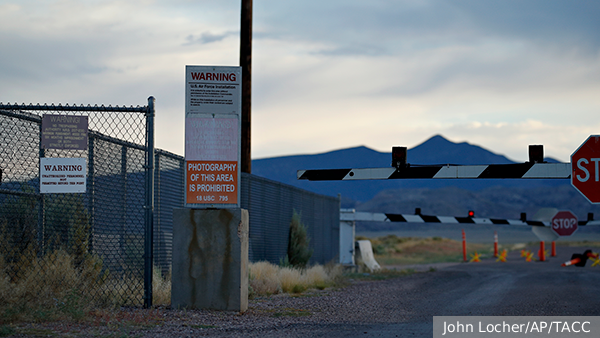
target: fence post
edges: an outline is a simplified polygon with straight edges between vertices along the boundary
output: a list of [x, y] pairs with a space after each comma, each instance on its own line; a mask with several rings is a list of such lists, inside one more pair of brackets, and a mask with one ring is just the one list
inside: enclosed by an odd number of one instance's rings
[[125, 260], [127, 259], [126, 254], [127, 213], [127, 196], [128, 188], [127, 165], [127, 147], [123, 144], [121, 151], [121, 172], [120, 172], [122, 184], [121, 213], [121, 227], [119, 235], [119, 257]]
[[94, 242], [95, 222], [95, 177], [94, 154], [95, 150], [94, 141], [94, 133], [88, 133], [88, 156], [87, 187], [88, 207], [89, 212], [90, 216], [90, 232], [89, 245], [90, 251], [94, 250]]
[[144, 307], [148, 308], [152, 306], [152, 280], [153, 258], [153, 230], [154, 188], [154, 121], [155, 111], [154, 104], [155, 98], [151, 96], [148, 99], [148, 105], [146, 115], [146, 161], [145, 166], [146, 172], [145, 207], [145, 247], [144, 260], [145, 264], [144, 273]]
[[155, 235], [154, 240], [158, 247], [154, 246], [152, 247], [156, 250], [153, 250], [154, 260], [158, 260], [154, 263], [161, 269], [161, 272], [165, 271], [166, 267], [165, 261], [163, 257], [165, 250], [163, 240], [163, 232], [161, 228], [161, 155], [160, 151], [155, 153], [154, 182], [154, 209], [156, 212], [153, 219]]
[[[44, 233], [45, 231], [45, 199], [44, 194], [42, 194], [38, 191], [39, 200], [38, 219], [38, 226], [37, 233], [39, 249], [38, 250], [38, 255], [42, 256], [46, 248], [45, 237]], [[39, 165], [38, 177], [41, 177], [41, 158], [45, 158], [45, 150], [42, 146], [42, 125], [40, 122], [39, 129], [39, 152], [38, 167]]]

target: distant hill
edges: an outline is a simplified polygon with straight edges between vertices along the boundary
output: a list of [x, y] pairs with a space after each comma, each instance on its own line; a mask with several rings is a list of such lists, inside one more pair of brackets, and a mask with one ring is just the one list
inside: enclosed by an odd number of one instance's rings
[[[409, 180], [334, 181], [324, 181], [314, 182], [297, 180], [296, 171], [302, 169], [366, 168], [391, 166], [391, 152], [379, 152], [363, 146], [317, 154], [287, 156], [252, 160], [252, 174], [264, 177], [311, 191], [332, 196], [342, 195], [343, 207], [355, 207], [372, 199], [381, 191], [397, 189], [437, 189], [445, 187], [452, 187], [469, 191], [477, 191], [497, 186], [506, 187], [519, 187], [529, 189], [540, 187], [552, 187], [569, 185], [569, 180], [519, 180], [511, 179], [477, 180], [456, 179], [450, 180], [419, 179]], [[460, 143], [451, 142], [440, 135], [436, 135], [417, 146], [407, 151], [407, 162], [413, 164], [503, 164], [516, 163], [503, 156], [492, 152], [481, 147], [464, 142]], [[548, 157], [547, 162], [557, 162]]]

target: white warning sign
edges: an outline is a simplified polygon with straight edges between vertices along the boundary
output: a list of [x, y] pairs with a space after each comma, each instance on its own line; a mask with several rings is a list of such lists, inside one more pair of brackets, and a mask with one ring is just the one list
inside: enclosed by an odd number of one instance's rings
[[40, 158], [40, 193], [86, 193], [86, 158]]

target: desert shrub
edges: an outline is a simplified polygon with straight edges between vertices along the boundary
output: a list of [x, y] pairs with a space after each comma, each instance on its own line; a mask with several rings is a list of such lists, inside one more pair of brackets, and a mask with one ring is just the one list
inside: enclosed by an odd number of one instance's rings
[[301, 293], [308, 289], [312, 288], [321, 290], [334, 285], [339, 282], [342, 277], [343, 268], [339, 265], [329, 264], [327, 266], [315, 265], [306, 269], [302, 269], [278, 266], [265, 261], [249, 264], [249, 289], [256, 295], [267, 295], [276, 294], [280, 292], [295, 293]]
[[107, 271], [103, 272], [101, 261], [96, 257], [89, 255], [76, 266], [75, 257], [63, 250], [58, 250], [39, 257], [34, 252], [33, 256], [23, 255], [22, 260], [27, 261], [26, 268], [21, 267], [19, 277], [10, 279], [6, 272], [6, 261], [2, 258], [0, 280], [0, 303], [4, 304], [0, 312], [0, 323], [21, 319], [26, 320], [49, 320], [64, 317], [80, 320], [93, 304], [90, 292], [105, 280]]
[[[0, 310], [0, 322], [18, 319], [35, 320], [42, 320], [66, 317], [80, 319], [93, 304], [99, 288], [107, 281], [108, 273], [99, 257], [91, 253], [89, 249], [90, 226], [89, 215], [84, 205], [82, 195], [64, 195], [45, 198], [45, 221], [43, 232], [38, 232], [38, 217], [39, 205], [37, 197], [22, 195], [9, 197], [3, 200], [0, 215], [0, 303], [4, 305]], [[25, 184], [21, 189], [26, 192], [34, 192]]]
[[305, 267], [312, 256], [314, 250], [310, 248], [310, 239], [307, 233], [306, 227], [301, 220], [301, 215], [294, 210], [290, 224], [287, 257], [289, 264], [294, 267]]
[[254, 293], [260, 295], [266, 295], [275, 294], [280, 292], [278, 273], [278, 268], [277, 266], [265, 261], [254, 263], [250, 263], [249, 268], [250, 272], [249, 277], [249, 283]]
[[323, 284], [330, 280], [330, 278], [325, 269], [322, 265], [315, 265], [305, 270], [304, 274], [307, 281], [310, 281], [310, 284]]
[[374, 246], [373, 247], [373, 253], [378, 255], [382, 255], [386, 253], [386, 247], [382, 244], [378, 244]]
[[281, 288], [283, 292], [293, 292], [294, 287], [297, 285], [304, 285], [306, 280], [302, 275], [300, 270], [294, 268], [282, 267], [278, 273], [279, 281]]

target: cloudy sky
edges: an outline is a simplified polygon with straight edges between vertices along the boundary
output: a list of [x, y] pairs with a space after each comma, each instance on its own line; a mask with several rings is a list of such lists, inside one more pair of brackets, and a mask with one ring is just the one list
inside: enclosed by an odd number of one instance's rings
[[[438, 133], [452, 141], [474, 143], [518, 161], [526, 161], [528, 144], [544, 144], [546, 155], [568, 162], [570, 154], [591, 134], [600, 134], [600, 1], [512, 0], [368, 0], [254, 0], [252, 143], [253, 158], [321, 152], [362, 145], [388, 153], [393, 145], [413, 147]], [[0, 0], [0, 101], [4, 103], [54, 103], [146, 105], [148, 95], [157, 97], [157, 147], [183, 155], [185, 65], [239, 65], [240, 0]]]

